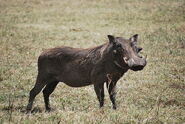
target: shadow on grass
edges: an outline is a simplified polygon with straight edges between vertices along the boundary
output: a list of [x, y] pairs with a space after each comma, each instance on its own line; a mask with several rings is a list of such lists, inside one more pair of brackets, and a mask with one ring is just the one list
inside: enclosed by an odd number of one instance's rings
[[[25, 106], [20, 106], [16, 107], [12, 106], [6, 106], [2, 108], [2, 111], [7, 111], [8, 113], [16, 111], [18, 111], [22, 113], [26, 113], [25, 114], [27, 113], [26, 108]], [[33, 113], [41, 113], [45, 111], [43, 110], [39, 107], [34, 107], [32, 111], [30, 112]]]

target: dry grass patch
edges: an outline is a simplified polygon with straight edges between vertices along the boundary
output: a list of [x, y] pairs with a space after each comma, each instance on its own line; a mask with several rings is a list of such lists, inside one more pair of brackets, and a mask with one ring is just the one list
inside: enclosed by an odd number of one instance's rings
[[[71, 123], [110, 124], [114, 123], [127, 124], [158, 124], [169, 123], [180, 124], [185, 122], [185, 59], [185, 52], [184, 48], [185, 44], [185, 37], [184, 33], [185, 17], [184, 0], [160, 0], [162, 1], [142, 0], [82, 0], [78, 1], [70, 0], [38, 0], [12, 0], [8, 1], [4, 0], [0, 0], [0, 94], [0, 123]], [[118, 36], [128, 37], [137, 33], [140, 35], [139, 44], [144, 49], [141, 54], [148, 56], [148, 63], [145, 69], [140, 72], [135, 72], [129, 71], [118, 83], [118, 92], [117, 96], [118, 110], [112, 110], [110, 101], [106, 91], [105, 103], [105, 107], [101, 109], [98, 108], [98, 103], [92, 86], [80, 88], [72, 88], [61, 83], [54, 92], [51, 97], [51, 106], [54, 110], [49, 113], [45, 113], [42, 93], [39, 94], [35, 101], [33, 113], [30, 115], [25, 114], [25, 107], [27, 103], [29, 90], [34, 86], [37, 73], [37, 59], [42, 50], [47, 48], [64, 45], [68, 46], [84, 48], [95, 46], [103, 43], [107, 41], [106, 35], [111, 34]]]

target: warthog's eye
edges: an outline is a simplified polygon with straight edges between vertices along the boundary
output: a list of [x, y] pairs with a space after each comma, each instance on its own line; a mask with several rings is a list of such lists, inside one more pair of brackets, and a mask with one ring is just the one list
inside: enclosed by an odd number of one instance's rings
[[117, 43], [115, 46], [115, 49], [113, 51], [114, 54], [119, 54], [123, 53], [124, 50], [123, 49], [121, 44]]
[[121, 48], [122, 47], [121, 44], [117, 44], [116, 46], [117, 48]]
[[116, 48], [119, 53], [123, 53], [124, 51], [124, 49], [123, 49], [121, 44], [118, 44]]
[[130, 44], [131, 47], [134, 47], [135, 45], [134, 41], [133, 43], [132, 41]]

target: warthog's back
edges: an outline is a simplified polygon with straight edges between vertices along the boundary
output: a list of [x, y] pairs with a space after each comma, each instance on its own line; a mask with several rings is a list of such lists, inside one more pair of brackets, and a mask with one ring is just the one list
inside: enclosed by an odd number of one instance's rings
[[90, 76], [94, 66], [100, 57], [102, 45], [101, 48], [99, 45], [99, 47], [87, 49], [83, 49], [67, 47], [59, 47], [46, 50], [39, 56], [38, 64], [38, 68], [40, 72], [45, 73], [49, 74], [47, 75], [52, 75], [55, 79], [65, 83], [71, 86], [78, 87], [87, 85], [91, 84], [91, 80]]
[[63, 57], [61, 58], [68, 56], [69, 57], [73, 57], [74, 59], [76, 55], [77, 56], [82, 55], [83, 57], [83, 54], [79, 54], [82, 50], [83, 49], [68, 47], [55, 47], [57, 48], [48, 49], [43, 52], [40, 56], [40, 57], [51, 58], [49, 59], [54, 58], [59, 58]]

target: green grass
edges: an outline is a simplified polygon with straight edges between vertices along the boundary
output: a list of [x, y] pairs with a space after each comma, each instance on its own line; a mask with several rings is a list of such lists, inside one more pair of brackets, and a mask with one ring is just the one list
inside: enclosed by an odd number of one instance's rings
[[[141, 124], [180, 124], [185, 123], [185, 8], [185, 4], [184, 0], [113, 0], [81, 0], [77, 1], [73, 0], [0, 0], [0, 123], [67, 123], [114, 124]], [[75, 47], [85, 48], [99, 45], [107, 41], [106, 35], [111, 34], [128, 38], [137, 32], [139, 35], [139, 45], [144, 49], [141, 54], [148, 56], [148, 63], [144, 70], [140, 72], [129, 71], [118, 81], [118, 91], [117, 98], [118, 108], [116, 111], [112, 110], [110, 101], [106, 92], [105, 104], [104, 108], [99, 109], [97, 100], [92, 86], [77, 88], [72, 88], [60, 83], [54, 92], [51, 96], [51, 107], [55, 110], [49, 113], [44, 113], [44, 105], [42, 93], [37, 96], [33, 108], [35, 112], [30, 115], [24, 113], [28, 98], [29, 92], [35, 83], [37, 72], [37, 59], [39, 55], [44, 49], [63, 45]]]

